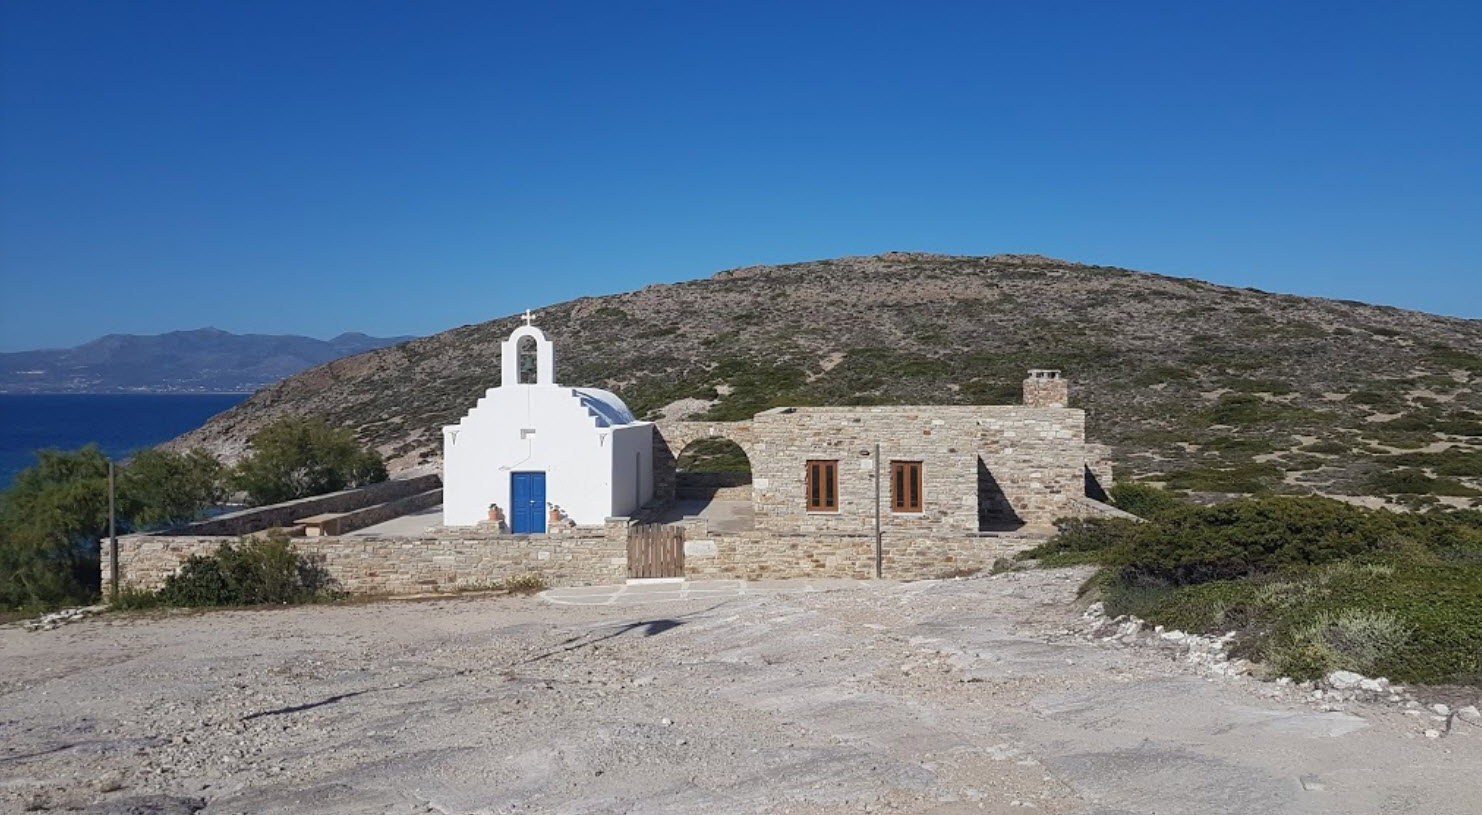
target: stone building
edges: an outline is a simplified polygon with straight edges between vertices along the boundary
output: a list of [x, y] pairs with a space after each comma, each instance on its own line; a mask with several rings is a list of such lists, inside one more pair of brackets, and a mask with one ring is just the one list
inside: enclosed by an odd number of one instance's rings
[[463, 419], [444, 428], [443, 491], [443, 524], [464, 527], [494, 521], [516, 534], [541, 534], [551, 520], [601, 526], [607, 518], [632, 515], [651, 501], [653, 493], [653, 425], [637, 421], [620, 398], [604, 390], [556, 385], [554, 349], [526, 312], [526, 325], [516, 329], [502, 345], [501, 385], [488, 389]]
[[750, 459], [755, 529], [781, 532], [861, 534], [874, 531], [877, 518], [884, 532], [947, 533], [1048, 529], [1056, 519], [1096, 511], [1086, 500], [1103, 498], [1099, 484], [1109, 481], [1109, 449], [1085, 442], [1085, 411], [1068, 407], [1068, 382], [1056, 371], [1034, 370], [1024, 382], [1024, 405], [996, 406], [784, 407], [766, 411], [747, 421], [724, 423], [684, 422], [662, 423], [655, 439], [656, 499], [662, 502], [673, 498], [676, 484], [675, 463], [686, 447], [702, 438], [726, 438], [736, 443]]

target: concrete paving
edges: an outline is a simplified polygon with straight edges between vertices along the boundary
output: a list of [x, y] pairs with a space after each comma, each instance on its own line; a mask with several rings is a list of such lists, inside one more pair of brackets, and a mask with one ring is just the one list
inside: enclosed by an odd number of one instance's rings
[[748, 531], [754, 528], [754, 516], [753, 507], [750, 501], [715, 500], [703, 499], [682, 499], [674, 502], [672, 508], [660, 518], [661, 522], [668, 523], [697, 519], [706, 521], [713, 532], [737, 532]]
[[[616, 585], [554, 588], [537, 595], [551, 604], [566, 605], [599, 606], [604, 605], [631, 606], [658, 603], [776, 594], [803, 594], [854, 588], [866, 585], [863, 581], [843, 579], [826, 580], [771, 580], [761, 581], [727, 580], [640, 581]], [[873, 581], [878, 584], [893, 584], [893, 581]]]
[[443, 514], [442, 505], [418, 511], [348, 533], [351, 536], [370, 536], [415, 537], [422, 535], [432, 527], [442, 524]]

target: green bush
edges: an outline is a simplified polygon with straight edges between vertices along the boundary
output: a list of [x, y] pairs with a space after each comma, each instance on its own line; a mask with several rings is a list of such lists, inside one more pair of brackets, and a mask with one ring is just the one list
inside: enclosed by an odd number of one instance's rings
[[157, 595], [161, 604], [173, 606], [220, 606], [304, 603], [331, 596], [329, 577], [317, 561], [303, 556], [295, 550], [286, 535], [276, 533], [264, 539], [254, 540], [241, 539], [236, 543], [225, 543], [212, 555], [194, 555], [187, 559], [179, 571], [167, 578]]
[[1482, 495], [1482, 491], [1471, 488], [1452, 478], [1446, 477], [1431, 477], [1418, 470], [1406, 468], [1379, 471], [1370, 477], [1368, 484], [1370, 489], [1379, 494], [1466, 496]]
[[359, 445], [349, 429], [332, 427], [320, 419], [287, 418], [271, 424], [250, 437], [250, 454], [238, 465], [232, 477], [232, 485], [246, 493], [254, 504], [270, 504], [357, 487], [386, 480], [387, 472], [380, 455]]
[[1272, 464], [1253, 462], [1228, 466], [1202, 466], [1170, 473], [1165, 476], [1165, 482], [1170, 489], [1216, 493], [1239, 494], [1257, 494], [1269, 491], [1272, 485], [1281, 481], [1284, 475], [1281, 469]]
[[1149, 484], [1134, 482], [1117, 482], [1109, 492], [1110, 502], [1119, 509], [1142, 518], [1151, 518], [1186, 505], [1185, 501], [1179, 496]]
[[1059, 566], [1098, 562], [1102, 562], [1109, 552], [1129, 544], [1136, 532], [1138, 522], [1117, 518], [1067, 518], [1056, 521], [1057, 535], [1048, 542], [1020, 554], [1019, 559], [1039, 559], [1044, 565]]
[[1412, 682], [1482, 684], [1482, 512], [1471, 510], [1432, 511], [1421, 514], [1370, 510], [1322, 498], [1276, 497], [1237, 501], [1213, 507], [1183, 506], [1160, 513], [1144, 523], [1086, 520], [1062, 523], [1057, 538], [1024, 554], [1051, 565], [1092, 562], [1107, 565], [1087, 585], [1112, 615], [1133, 614], [1155, 624], [1201, 633], [1237, 632], [1236, 654], [1264, 661], [1277, 673], [1309, 679], [1340, 668]]
[[1274, 496], [1205, 507], [1188, 507], [1159, 516], [1157, 523], [1138, 530], [1130, 546], [1123, 551], [1120, 565], [1129, 574], [1166, 580], [1176, 585], [1212, 581], [1257, 574], [1286, 566], [1318, 564], [1349, 558], [1395, 551], [1401, 546], [1401, 534], [1390, 514], [1368, 510], [1330, 499], [1308, 497]]

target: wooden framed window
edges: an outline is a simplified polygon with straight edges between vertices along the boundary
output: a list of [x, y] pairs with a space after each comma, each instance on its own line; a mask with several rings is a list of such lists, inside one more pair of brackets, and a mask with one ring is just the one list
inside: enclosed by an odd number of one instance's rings
[[806, 464], [806, 473], [805, 484], [807, 512], [833, 512], [838, 510], [838, 460], [809, 460]]
[[894, 513], [919, 513], [923, 511], [922, 462], [892, 461], [891, 466], [891, 508]]

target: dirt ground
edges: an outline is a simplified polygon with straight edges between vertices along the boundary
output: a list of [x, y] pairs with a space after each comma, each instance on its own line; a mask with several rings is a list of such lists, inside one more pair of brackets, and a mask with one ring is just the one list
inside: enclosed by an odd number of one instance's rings
[[44, 632], [0, 628], [0, 812], [82, 810], [92, 813], [815, 813], [892, 811], [930, 813], [1473, 813], [1482, 794], [1482, 729], [1460, 723], [1440, 739], [1424, 737], [1430, 716], [1394, 706], [1358, 705], [1324, 713], [1293, 687], [1199, 674], [1166, 651], [1091, 641], [1075, 631], [1074, 592], [1084, 572], [1048, 571], [939, 582], [863, 585], [820, 592], [703, 597], [630, 605], [554, 605], [537, 598], [492, 597], [148, 616], [111, 614]]

